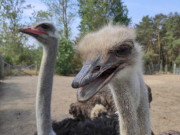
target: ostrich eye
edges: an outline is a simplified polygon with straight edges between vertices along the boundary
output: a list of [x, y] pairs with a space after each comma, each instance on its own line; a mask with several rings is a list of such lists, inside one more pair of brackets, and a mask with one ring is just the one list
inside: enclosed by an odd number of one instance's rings
[[131, 47], [128, 45], [121, 45], [116, 51], [115, 49], [115, 54], [118, 56], [120, 56], [128, 54], [131, 52]]
[[131, 51], [134, 45], [132, 41], [127, 41], [123, 43], [117, 47], [116, 47], [112, 50], [109, 52], [119, 57], [121, 56], [125, 56], [131, 53]]
[[44, 29], [49, 29], [50, 27], [50, 26], [46, 24], [42, 24], [41, 27]]

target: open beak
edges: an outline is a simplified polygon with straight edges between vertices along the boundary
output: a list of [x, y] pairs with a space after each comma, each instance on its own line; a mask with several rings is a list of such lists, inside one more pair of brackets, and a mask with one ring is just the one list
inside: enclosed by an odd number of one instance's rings
[[35, 35], [42, 34], [46, 34], [46, 32], [42, 30], [36, 29], [32, 27], [25, 27], [27, 28], [23, 28], [19, 29], [19, 31], [27, 34], [31, 34]]
[[77, 74], [72, 83], [72, 87], [75, 88], [79, 88], [77, 93], [77, 97], [78, 101], [86, 101], [92, 97], [94, 95], [102, 88], [112, 79], [114, 75], [125, 67], [125, 63], [124, 61], [120, 61], [117, 63], [112, 63], [102, 67], [98, 67], [98, 69], [97, 70], [97, 66], [92, 66], [95, 64], [84, 65], [79, 73]]

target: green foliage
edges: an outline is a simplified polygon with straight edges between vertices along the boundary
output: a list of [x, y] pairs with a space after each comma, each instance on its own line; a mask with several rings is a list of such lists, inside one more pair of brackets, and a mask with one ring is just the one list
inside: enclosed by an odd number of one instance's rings
[[4, 61], [12, 65], [13, 65], [13, 62], [10, 56], [6, 55], [3, 56]]
[[153, 64], [151, 62], [154, 60], [156, 60], [158, 56], [158, 54], [157, 54], [152, 50], [148, 51], [144, 56], [144, 59], [147, 65], [148, 64]]
[[41, 0], [42, 2], [46, 4], [48, 8], [48, 12], [51, 14], [53, 14], [52, 18], [54, 19], [56, 23], [56, 27], [58, 27], [59, 28], [61, 32], [60, 33], [64, 38], [69, 39], [70, 35], [71, 28], [70, 27], [71, 22], [75, 16], [74, 10], [75, 12], [74, 5], [76, 5], [72, 3], [72, 0]]
[[97, 0], [78, 0], [79, 4], [79, 14], [81, 18], [81, 23], [79, 27], [80, 27], [81, 35], [83, 35], [91, 31], [93, 31], [101, 27], [111, 21], [114, 23], [118, 23], [122, 24], [127, 25], [130, 23], [130, 18], [128, 18], [127, 13], [128, 15], [128, 11], [127, 9], [120, 0], [116, 1], [118, 0]]
[[180, 55], [175, 59], [175, 63], [179, 65], [180, 65]]
[[[25, 42], [26, 44], [27, 39], [21, 32], [20, 34], [18, 29], [23, 26], [20, 22], [22, 18], [23, 9], [24, 10], [32, 7], [29, 5], [24, 6], [25, 1], [23, 0], [1, 0], [0, 11], [0, 52], [5, 59], [8, 58], [7, 61], [8, 61], [14, 64], [20, 64], [20, 60], [21, 62], [23, 58], [25, 53], [24, 52]], [[21, 59], [21, 60], [19, 59], [20, 57]]]
[[[142, 22], [140, 22], [140, 23], [136, 25], [137, 33], [138, 33], [137, 38], [138, 42], [139, 42], [143, 45], [145, 50], [148, 50], [152, 48], [154, 32], [153, 34], [153, 22], [152, 18], [148, 17], [150, 16], [146, 16], [142, 18]], [[147, 36], [144, 36], [145, 35]]]
[[74, 44], [71, 41], [64, 38], [62, 38], [59, 43], [59, 47], [58, 52], [56, 63], [56, 73], [63, 74], [61, 75], [66, 75], [74, 73], [78, 71], [81, 66], [81, 62], [79, 58], [78, 59], [76, 55], [75, 57], [75, 52], [72, 45]]
[[53, 17], [52, 13], [51, 13], [47, 11], [43, 11], [41, 10], [36, 12], [34, 11], [32, 15], [34, 16], [30, 17], [30, 19], [34, 22], [35, 22], [48, 21], [46, 20], [51, 21], [52, 19], [52, 15]]
[[180, 14], [178, 13], [171, 13], [168, 15], [159, 14], [153, 17], [146, 16], [142, 18], [142, 21], [138, 24], [136, 25], [137, 33], [137, 40], [142, 44], [145, 51], [145, 55], [144, 59], [146, 64], [151, 64], [151, 65], [155, 64], [159, 64], [160, 64], [160, 62], [165, 69], [165, 65], [168, 65], [169, 69], [173, 69], [172, 68], [173, 63], [176, 63], [178, 66], [180, 63], [180, 58], [179, 60], [180, 50], [180, 24], [179, 26], [180, 18]]
[[[168, 65], [168, 69], [172, 69], [173, 62], [180, 66], [180, 24], [179, 26], [180, 18], [180, 13], [171, 13], [168, 15], [158, 14], [153, 17], [145, 16], [140, 23], [136, 25], [137, 33], [137, 40], [142, 44], [145, 51], [145, 57], [144, 55], [145, 64], [150, 64], [151, 66], [156, 65], [162, 63], [162, 66]], [[42, 47], [30, 47], [32, 43], [29, 43], [26, 36], [18, 31], [18, 29], [25, 26], [21, 24], [23, 13], [25, 9], [32, 9], [31, 5], [25, 5], [25, 0], [0, 0], [0, 53], [3, 57], [5, 61], [13, 65], [28, 65], [33, 64], [36, 60], [40, 64], [42, 53]], [[31, 18], [31, 21], [42, 21], [46, 20], [53, 21], [56, 25], [59, 30], [59, 34], [63, 37], [60, 42], [57, 59], [56, 72], [64, 75], [76, 73], [81, 67], [81, 61], [80, 56], [76, 55], [73, 47], [73, 43], [69, 40], [70, 34], [70, 25], [72, 20], [75, 16], [75, 5], [69, 0], [50, 0], [52, 1], [44, 0], [40, 0], [47, 5], [49, 11], [42, 11], [34, 12]], [[79, 26], [81, 34], [79, 39], [85, 34], [89, 32], [93, 31], [112, 21], [115, 25], [117, 23], [125, 25], [129, 24], [131, 20], [128, 16], [128, 11], [126, 7], [121, 0], [78, 0], [79, 11], [78, 12], [81, 18], [81, 22]]]
[[30, 65], [35, 63], [36, 60], [39, 64], [41, 59], [42, 53], [42, 51], [40, 47], [38, 48], [30, 47], [32, 48], [26, 47], [25, 48], [24, 46], [23, 51], [18, 57], [18, 61], [16, 62], [22, 65]]

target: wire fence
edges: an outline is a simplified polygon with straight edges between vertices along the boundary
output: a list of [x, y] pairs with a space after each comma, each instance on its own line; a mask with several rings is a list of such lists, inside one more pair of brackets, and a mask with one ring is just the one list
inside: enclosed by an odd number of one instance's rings
[[[37, 75], [38, 70], [37, 66], [37, 62], [34, 63], [36, 64], [26, 65], [22, 65], [14, 66], [4, 61], [2, 57], [0, 55], [0, 79], [4, 78], [5, 75], [9, 75], [14, 76], [24, 73], [23, 74], [31, 76], [32, 74], [31, 72], [27, 72], [27, 70], [33, 70], [36, 72], [33, 74]], [[162, 67], [158, 64], [154, 65], [145, 65], [144, 70], [144, 74], [153, 74], [160, 73], [164, 74], [165, 73], [166, 75], [167, 71], [167, 67], [166, 65], [165, 70], [166, 71], [162, 72]], [[174, 64], [173, 69], [173, 74], [180, 75], [180, 68], [178, 68], [177, 69], [176, 64]], [[12, 71], [13, 69], [13, 73]]]
[[144, 74], [149, 74], [150, 75], [158, 73], [161, 69], [160, 65], [158, 64], [154, 64], [152, 65], [144, 65]]
[[37, 66], [37, 62], [34, 63], [36, 64], [26, 65], [19, 65], [15, 66], [8, 63], [4, 61], [2, 57], [0, 55], [0, 79], [3, 79], [5, 75], [9, 75], [14, 76], [24, 74], [22, 75], [27, 75], [31, 76], [32, 74], [32, 72], [27, 72], [27, 70], [33, 70], [35, 71], [35, 75], [37, 75], [38, 70]]
[[176, 64], [174, 64], [173, 73], [177, 75], [180, 75], [180, 68], [178, 68], [177, 69]]
[[180, 68], [176, 68], [175, 70], [175, 74], [178, 75], [180, 75]]
[[[159, 73], [157, 74], [167, 74], [168, 72], [168, 68], [166, 64], [163, 71], [163, 69], [161, 65], [159, 64], [155, 64], [153, 65], [145, 65], [144, 68], [144, 74], [149, 74], [150, 75]], [[177, 68], [175, 63], [173, 66], [173, 74], [178, 75], [180, 75], [180, 68]]]
[[31, 76], [31, 74], [26, 72], [27, 69], [34, 69], [35, 66], [36, 68], [36, 64], [26, 65], [28, 66], [21, 65], [15, 66], [8, 64], [10, 63], [5, 62], [4, 61], [5, 69], [9, 70], [8, 69], [12, 70], [11, 69], [15, 71], [12, 75], [16, 76], [17, 75], [21, 73]]

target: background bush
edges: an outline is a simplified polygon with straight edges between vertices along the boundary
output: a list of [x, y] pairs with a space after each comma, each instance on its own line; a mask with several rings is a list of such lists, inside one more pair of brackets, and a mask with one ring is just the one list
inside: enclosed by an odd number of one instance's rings
[[80, 58], [76, 55], [75, 56], [75, 51], [73, 47], [73, 43], [70, 40], [63, 38], [59, 41], [58, 56], [57, 54], [56, 66], [56, 70], [55, 68], [56, 73], [63, 75], [73, 74], [77, 72], [78, 72], [81, 67], [81, 62]]

